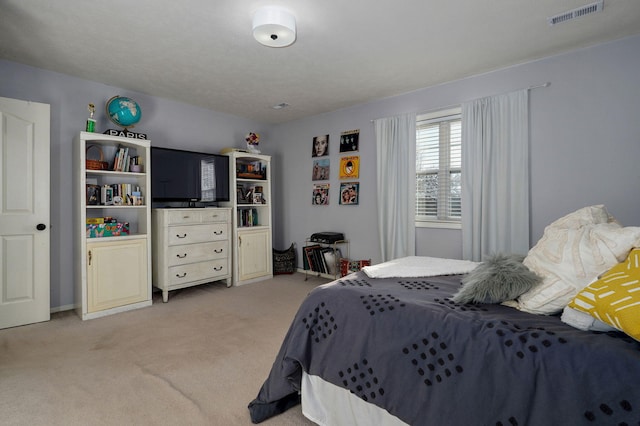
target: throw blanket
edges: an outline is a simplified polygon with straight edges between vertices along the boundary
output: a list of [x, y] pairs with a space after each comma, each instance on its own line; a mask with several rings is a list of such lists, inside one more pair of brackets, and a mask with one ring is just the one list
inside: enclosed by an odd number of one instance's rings
[[[640, 424], [640, 343], [619, 332], [602, 333], [581, 331], [562, 323], [559, 317], [534, 315], [501, 305], [466, 305], [454, 303], [450, 298], [460, 287], [461, 275], [443, 277], [370, 279], [361, 271], [344, 277], [333, 284], [314, 289], [301, 305], [286, 336], [269, 376], [249, 408], [253, 422], [260, 422], [298, 403], [302, 370], [348, 390], [361, 399], [381, 407], [409, 425], [599, 425]], [[372, 424], [370, 419], [363, 419], [362, 424]]]
[[393, 260], [376, 265], [368, 266], [361, 268], [369, 278], [411, 277], [429, 277], [443, 275], [465, 274], [472, 271], [480, 263], [471, 261], [419, 256], [410, 256]]

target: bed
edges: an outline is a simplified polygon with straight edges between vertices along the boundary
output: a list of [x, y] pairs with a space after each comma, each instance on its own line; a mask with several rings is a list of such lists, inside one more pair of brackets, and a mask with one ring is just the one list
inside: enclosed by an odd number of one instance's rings
[[[303, 414], [317, 424], [326, 425], [567, 425], [640, 424], [640, 342], [624, 328], [609, 326], [592, 312], [590, 322], [574, 322], [566, 312], [581, 312], [574, 303], [579, 293], [586, 291], [608, 270], [630, 262], [640, 263], [640, 229], [627, 228], [623, 234], [635, 233], [624, 248], [618, 239], [608, 253], [599, 242], [597, 258], [613, 258], [599, 265], [601, 271], [594, 276], [580, 277], [586, 284], [574, 293], [565, 311], [542, 314], [525, 311], [527, 297], [506, 303], [462, 303], [457, 300], [469, 277], [485, 263], [470, 265], [460, 261], [441, 260], [448, 266], [397, 270], [393, 262], [355, 273], [314, 289], [302, 303], [290, 327], [268, 377], [249, 407], [252, 421], [257, 423], [274, 416], [301, 402]], [[534, 247], [522, 264], [540, 276], [541, 264]], [[399, 260], [406, 265], [418, 262], [438, 264], [439, 259], [413, 257]], [[546, 277], [540, 277], [533, 299], [549, 289]], [[565, 244], [574, 266], [579, 244]], [[592, 229], [581, 235], [592, 243], [596, 240]], [[613, 223], [607, 216], [598, 223]], [[389, 266], [389, 273], [375, 274]], [[584, 253], [582, 271], [588, 256]], [[607, 234], [607, 248], [612, 238]]]

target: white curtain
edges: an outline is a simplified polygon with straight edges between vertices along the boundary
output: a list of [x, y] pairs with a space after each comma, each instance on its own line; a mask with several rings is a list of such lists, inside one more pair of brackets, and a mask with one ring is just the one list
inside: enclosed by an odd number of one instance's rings
[[529, 160], [528, 89], [476, 100], [462, 104], [462, 225], [463, 259], [479, 261], [485, 256], [499, 253], [510, 254], [526, 254], [529, 248]]
[[415, 255], [415, 158], [416, 114], [409, 114], [400, 116], [374, 120], [377, 152], [378, 223], [382, 262], [402, 257]]

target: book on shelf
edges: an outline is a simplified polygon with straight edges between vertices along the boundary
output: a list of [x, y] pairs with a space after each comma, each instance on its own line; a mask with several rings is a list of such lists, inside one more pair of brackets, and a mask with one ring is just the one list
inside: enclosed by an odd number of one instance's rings
[[253, 179], [257, 179], [262, 180], [266, 179], [266, 165], [259, 161], [244, 163], [236, 163], [236, 175], [238, 178]]
[[313, 252], [314, 259], [314, 263], [316, 266], [316, 271], [322, 273], [326, 273], [326, 266], [324, 265], [324, 261], [322, 255], [322, 248], [318, 248], [320, 249], [314, 249]]
[[341, 257], [341, 252], [339, 248], [334, 249], [330, 247], [324, 247], [322, 251], [323, 259], [326, 268], [327, 274], [332, 275], [336, 275], [338, 268], [338, 261]]
[[112, 171], [116, 171], [125, 172], [131, 172], [131, 165], [140, 165], [140, 160], [139, 156], [135, 155], [134, 151], [130, 151], [128, 147], [119, 147], [116, 152], [114, 158]]
[[250, 209], [239, 209], [237, 214], [238, 224], [239, 227], [245, 227], [258, 226], [259, 222], [257, 209], [252, 208]]
[[319, 245], [311, 245], [303, 247], [304, 254], [303, 261], [305, 270], [317, 271], [317, 265], [315, 264], [313, 252], [318, 249], [322, 247]]
[[106, 185], [101, 186], [100, 205], [129, 205], [140, 206], [144, 205], [144, 198], [139, 186], [128, 183], [120, 183], [116, 184]]

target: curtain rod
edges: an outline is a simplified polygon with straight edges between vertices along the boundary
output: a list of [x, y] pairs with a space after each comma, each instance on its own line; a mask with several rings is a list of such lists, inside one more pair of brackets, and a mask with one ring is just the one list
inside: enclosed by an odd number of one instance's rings
[[[431, 112], [431, 111], [444, 110], [452, 108], [458, 107], [463, 103], [469, 101], [464, 101], [457, 105], [451, 105], [444, 107], [438, 108], [433, 110], [417, 113], [419, 114], [423, 114]], [[532, 90], [540, 88], [545, 88], [550, 86], [551, 82], [547, 81], [547, 82], [541, 84], [535, 85], [530, 86], [525, 89], [529, 90]], [[376, 120], [370, 120], [371, 124], [372, 123]]]
[[551, 84], [551, 82], [547, 82], [538, 85], [530, 86], [526, 89], [531, 90], [541, 88], [545, 88], [550, 86]]

